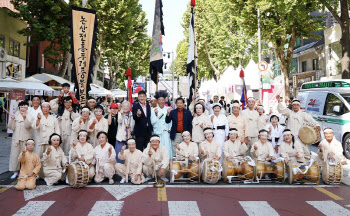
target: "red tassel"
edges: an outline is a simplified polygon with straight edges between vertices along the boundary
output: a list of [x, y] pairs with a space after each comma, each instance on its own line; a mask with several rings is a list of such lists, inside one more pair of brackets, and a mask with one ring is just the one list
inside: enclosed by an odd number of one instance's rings
[[130, 68], [128, 68], [126, 72], [126, 76], [130, 76], [131, 77], [132, 76], [132, 72]]
[[241, 69], [240, 73], [239, 77], [240, 75], [240, 79], [241, 78], [245, 77], [243, 69]]
[[195, 5], [195, 0], [191, 0], [191, 6], [195, 7], [196, 3]]

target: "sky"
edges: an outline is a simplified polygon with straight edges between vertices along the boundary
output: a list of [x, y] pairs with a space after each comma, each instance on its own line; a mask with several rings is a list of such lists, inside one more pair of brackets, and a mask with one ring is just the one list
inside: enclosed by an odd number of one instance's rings
[[[178, 43], [182, 40], [184, 36], [183, 33], [183, 29], [181, 25], [182, 21], [182, 17], [187, 8], [187, 6], [190, 0], [162, 0], [163, 6], [163, 22], [165, 30], [165, 36], [163, 36], [163, 48], [164, 52], [172, 52], [172, 51], [176, 52], [176, 48]], [[155, 0], [141, 0], [139, 1], [147, 15], [146, 16], [149, 23], [147, 27], [148, 35], [152, 36], [154, 16], [155, 4]], [[164, 60], [166, 63], [167, 61], [165, 58]]]

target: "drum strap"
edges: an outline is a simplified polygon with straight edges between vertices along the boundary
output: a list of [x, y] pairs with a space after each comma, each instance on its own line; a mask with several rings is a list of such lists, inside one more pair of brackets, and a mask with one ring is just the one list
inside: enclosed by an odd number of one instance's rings
[[293, 173], [293, 175], [295, 175], [299, 172], [303, 174], [303, 175], [307, 173], [309, 168], [313, 165], [314, 161], [314, 159], [311, 159], [309, 165], [307, 166], [305, 166], [305, 170], [306, 171], [302, 172], [299, 167], [294, 168], [292, 169]]

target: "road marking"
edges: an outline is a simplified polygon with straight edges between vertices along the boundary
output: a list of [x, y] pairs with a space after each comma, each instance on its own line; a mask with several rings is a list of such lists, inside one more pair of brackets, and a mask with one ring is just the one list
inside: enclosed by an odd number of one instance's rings
[[36, 216], [40, 216], [45, 213], [45, 212], [55, 201], [29, 201], [28, 203], [14, 214], [14, 216], [26, 216], [26, 215], [30, 216], [34, 215]]
[[344, 200], [344, 199], [327, 190], [323, 188], [317, 187], [314, 188], [321, 192], [329, 196], [330, 197], [335, 200]]
[[196, 201], [168, 201], [169, 216], [199, 216], [201, 215]]
[[64, 188], [66, 188], [66, 186], [64, 185], [46, 186], [47, 185], [39, 185], [33, 190], [24, 190], [23, 192], [24, 200], [27, 201], [34, 198], [45, 195], [49, 193], [54, 192], [60, 190]]
[[311, 205], [318, 210], [327, 216], [335, 216], [333, 215], [341, 216], [345, 216], [350, 215], [350, 211], [348, 209], [344, 208], [340, 205], [332, 201], [307, 201], [307, 203]]
[[272, 216], [277, 216], [279, 215], [274, 208], [273, 208], [265, 201], [239, 201], [240, 204], [248, 215], [251, 216], [263, 216], [267, 215]]
[[101, 216], [108, 215], [119, 216], [121, 213], [123, 208], [124, 202], [125, 201], [96, 201], [95, 205], [93, 207], [89, 213], [88, 215], [91, 216]]
[[4, 187], [0, 189], [0, 194], [4, 192], [12, 187], [17, 184], [18, 180], [16, 180], [13, 182], [9, 184], [11, 185], [5, 186]]
[[138, 185], [130, 185], [126, 186], [114, 185], [104, 185], [103, 188], [116, 198], [118, 200], [124, 199], [125, 198], [145, 188]]
[[158, 188], [158, 201], [167, 201], [167, 199], [166, 188], [164, 187], [162, 188]]

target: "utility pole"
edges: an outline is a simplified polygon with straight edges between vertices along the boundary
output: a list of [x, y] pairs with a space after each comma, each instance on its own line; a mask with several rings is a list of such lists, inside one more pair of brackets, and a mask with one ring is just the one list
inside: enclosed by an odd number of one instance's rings
[[[261, 34], [260, 17], [260, 9], [259, 7], [257, 12], [258, 20], [258, 60], [260, 64], [261, 61]], [[262, 93], [263, 86], [262, 83], [262, 75], [260, 69], [259, 71], [260, 82], [259, 89], [259, 99], [262, 104], [263, 104], [262, 98], [263, 100]]]

